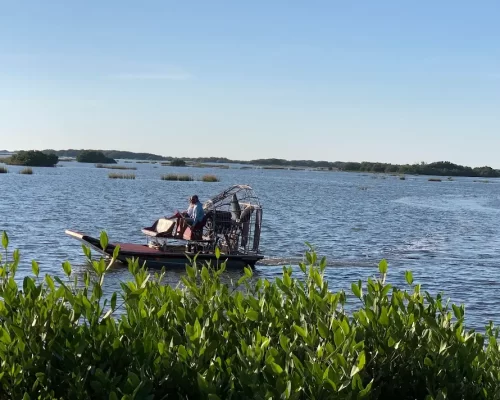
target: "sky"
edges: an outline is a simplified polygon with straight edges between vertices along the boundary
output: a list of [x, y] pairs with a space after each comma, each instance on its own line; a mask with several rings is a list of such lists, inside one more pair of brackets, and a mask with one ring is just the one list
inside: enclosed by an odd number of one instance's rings
[[445, 160], [472, 166], [490, 165], [500, 169], [500, 1], [294, 1], [267, 0], [241, 1], [116, 1], [0, 0], [0, 150], [89, 148], [128, 150], [180, 157], [216, 156], [242, 160], [271, 158], [409, 163]]

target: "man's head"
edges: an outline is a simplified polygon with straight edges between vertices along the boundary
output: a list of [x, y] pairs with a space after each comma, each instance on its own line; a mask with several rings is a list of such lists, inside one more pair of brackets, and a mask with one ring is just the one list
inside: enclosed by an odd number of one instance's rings
[[198, 201], [198, 197], [197, 195], [193, 195], [190, 199], [190, 200], [192, 204], [196, 204]]

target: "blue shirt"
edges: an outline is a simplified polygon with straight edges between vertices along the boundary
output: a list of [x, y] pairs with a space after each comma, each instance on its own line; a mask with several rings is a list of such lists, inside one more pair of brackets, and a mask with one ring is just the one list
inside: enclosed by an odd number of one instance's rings
[[193, 226], [202, 221], [204, 216], [204, 212], [202, 204], [198, 201], [194, 206], [192, 210]]

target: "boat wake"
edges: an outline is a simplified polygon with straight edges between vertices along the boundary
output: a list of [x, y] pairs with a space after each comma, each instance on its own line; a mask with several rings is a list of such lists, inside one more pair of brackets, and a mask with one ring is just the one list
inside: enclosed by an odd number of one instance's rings
[[[298, 266], [302, 262], [307, 263], [306, 258], [298, 257], [266, 257], [256, 263], [256, 266]], [[364, 267], [366, 268], [377, 267], [378, 263], [377, 261], [365, 260], [327, 260], [327, 267]]]

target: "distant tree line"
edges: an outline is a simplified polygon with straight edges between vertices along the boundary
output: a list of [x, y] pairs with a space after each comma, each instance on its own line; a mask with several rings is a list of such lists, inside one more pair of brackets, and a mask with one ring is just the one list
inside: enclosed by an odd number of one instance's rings
[[[446, 161], [441, 161], [432, 163], [408, 164], [403, 165], [386, 163], [372, 162], [345, 162], [337, 161], [333, 162], [325, 161], [301, 160], [288, 160], [275, 158], [259, 159], [247, 161], [235, 160], [224, 157], [179, 158], [168, 156], [164, 156], [148, 153], [139, 153], [126, 151], [110, 150], [100, 150], [105, 156], [115, 159], [125, 159], [180, 162], [176, 160], [184, 160], [185, 162], [208, 163], [234, 163], [261, 166], [269, 166], [292, 167], [335, 169], [344, 171], [405, 174], [426, 175], [449, 176], [488, 177], [500, 177], [500, 171], [487, 166], [474, 168], [469, 167], [456, 164]], [[48, 154], [55, 154], [61, 157], [72, 157], [76, 158], [83, 150], [78, 150], [71, 149], [67, 150], [45, 150], [44, 152]]]
[[[127, 151], [109, 150], [95, 150], [104, 154], [106, 157], [114, 159], [125, 159], [146, 160], [157, 161], [168, 160], [168, 158], [162, 156], [149, 153], [139, 153]], [[91, 151], [95, 151], [93, 150], [76, 149], [60, 150], [56, 150], [48, 149], [43, 151], [44, 153], [49, 154], [55, 154], [60, 157], [77, 158], [82, 152]]]
[[402, 165], [382, 163], [364, 162], [346, 162], [340, 169], [347, 171], [365, 172], [386, 173], [413, 174], [418, 175], [454, 176], [479, 177], [500, 177], [500, 171], [494, 169], [486, 166], [473, 168], [456, 164], [446, 161], [439, 161], [441, 162], [415, 164], [411, 165]]

